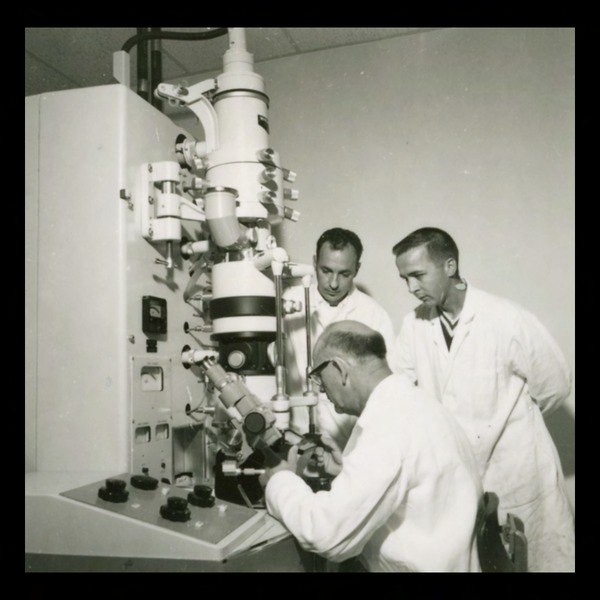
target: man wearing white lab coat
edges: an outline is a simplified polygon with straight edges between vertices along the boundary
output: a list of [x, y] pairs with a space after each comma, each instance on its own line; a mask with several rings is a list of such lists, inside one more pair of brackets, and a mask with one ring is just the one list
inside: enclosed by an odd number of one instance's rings
[[[356, 288], [354, 281], [359, 269], [363, 247], [359, 238], [354, 232], [340, 228], [334, 228], [324, 232], [317, 241], [316, 253], [313, 259], [316, 280], [311, 283], [309, 289], [310, 297], [311, 347], [327, 325], [341, 320], [350, 319], [364, 323], [382, 334], [389, 350], [394, 344], [393, 324], [387, 313], [373, 298]], [[301, 396], [306, 389], [307, 346], [304, 310], [285, 316], [284, 325], [287, 336], [287, 391], [292, 396]], [[356, 418], [350, 415], [336, 414], [327, 398], [317, 390], [319, 402], [315, 412], [318, 431], [328, 433], [342, 449], [348, 439]], [[291, 409], [291, 428], [302, 435], [308, 432], [309, 413], [306, 407]], [[305, 293], [302, 284], [286, 289], [283, 296], [285, 301], [292, 301], [304, 305]]]
[[561, 405], [571, 392], [571, 375], [562, 354], [548, 332], [532, 314], [516, 304], [474, 288], [459, 276], [457, 246], [445, 231], [434, 228], [421, 228], [403, 239], [393, 249], [399, 274], [422, 304], [405, 317], [395, 346], [393, 370], [407, 375], [420, 387], [450, 410], [464, 429], [474, 450], [485, 491], [495, 492], [499, 497], [499, 516], [511, 512], [523, 520], [528, 544], [529, 571], [574, 571], [574, 520], [566, 493], [561, 465], [556, 449], [544, 422], [544, 417]]
[[338, 471], [329, 491], [314, 492], [294, 471], [293, 459], [268, 469], [261, 477], [268, 511], [285, 525], [305, 549], [337, 562], [359, 556], [362, 564], [370, 571], [467, 572], [480, 571], [476, 545], [476, 522], [482, 499], [482, 489], [473, 453], [463, 431], [449, 412], [403, 376], [393, 374], [386, 360], [386, 348], [381, 334], [357, 321], [341, 321], [327, 327], [315, 346], [315, 367], [311, 374], [325, 391], [337, 411], [353, 415], [358, 419], [341, 458], [335, 455]]

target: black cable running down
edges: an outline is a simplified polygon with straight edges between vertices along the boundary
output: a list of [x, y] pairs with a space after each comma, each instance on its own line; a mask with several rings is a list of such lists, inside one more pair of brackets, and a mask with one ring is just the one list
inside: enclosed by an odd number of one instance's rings
[[192, 41], [212, 39], [224, 35], [228, 32], [228, 28], [214, 28], [214, 29], [202, 32], [171, 32], [167, 31], [151, 32], [135, 35], [124, 43], [121, 50], [128, 52], [136, 45], [140, 42], [147, 40], [158, 39], [168, 39], [175, 40]]
[[[150, 62], [150, 70], [151, 74], [150, 79], [151, 84], [150, 91], [157, 87], [162, 80], [162, 64], [161, 43], [159, 39], [155, 39], [151, 41]], [[162, 100], [153, 93], [151, 102], [153, 106], [162, 111]], [[151, 28], [151, 32], [156, 34], [161, 32], [161, 28]]]
[[[148, 62], [148, 42], [140, 44], [137, 50], [137, 92], [140, 97], [149, 102], [149, 85]], [[148, 28], [137, 28], [137, 36], [148, 33]]]

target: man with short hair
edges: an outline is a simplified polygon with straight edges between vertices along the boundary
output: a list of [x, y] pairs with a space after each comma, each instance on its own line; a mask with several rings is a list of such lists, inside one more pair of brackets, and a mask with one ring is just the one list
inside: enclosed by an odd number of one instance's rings
[[422, 304], [405, 317], [396, 343], [393, 370], [408, 375], [413, 382], [449, 409], [464, 429], [473, 447], [485, 491], [495, 492], [499, 498], [499, 514], [513, 513], [523, 521], [528, 542], [529, 571], [574, 571], [574, 523], [565, 488], [563, 473], [557, 452], [543, 419], [564, 403], [571, 390], [571, 376], [562, 353], [546, 329], [531, 313], [514, 303], [479, 290], [459, 276], [458, 247], [449, 234], [441, 229], [427, 227], [416, 230], [393, 247], [398, 273]]
[[[316, 253], [313, 259], [316, 280], [310, 286], [311, 345], [315, 343], [318, 337], [328, 324], [345, 319], [351, 319], [364, 323], [382, 334], [389, 348], [394, 343], [394, 331], [392, 321], [384, 309], [371, 297], [357, 288], [354, 281], [360, 268], [363, 246], [359, 237], [352, 231], [341, 228], [333, 228], [324, 232], [319, 238], [316, 245]], [[288, 338], [287, 353], [287, 391], [292, 396], [301, 396], [306, 388], [307, 348], [304, 310], [285, 316], [284, 325]], [[324, 395], [320, 394], [316, 412], [318, 429], [329, 434], [341, 448], [345, 445], [356, 419], [352, 416], [335, 413]], [[291, 428], [299, 434], [308, 433], [309, 417], [308, 408], [302, 407], [291, 409]], [[284, 299], [299, 302], [304, 306], [304, 289], [302, 284], [285, 289]]]
[[268, 511], [285, 525], [304, 548], [337, 563], [357, 556], [367, 571], [471, 572], [480, 570], [476, 544], [476, 522], [482, 499], [482, 488], [470, 445], [460, 427], [446, 410], [403, 376], [393, 374], [387, 363], [385, 343], [381, 334], [359, 322], [348, 320], [330, 324], [318, 340], [315, 349], [315, 365], [311, 375], [326, 393], [338, 413], [353, 415], [357, 421], [341, 458], [334, 454], [338, 467], [330, 490], [315, 493], [295, 472], [294, 457], [266, 470], [259, 480], [265, 487], [265, 498]]

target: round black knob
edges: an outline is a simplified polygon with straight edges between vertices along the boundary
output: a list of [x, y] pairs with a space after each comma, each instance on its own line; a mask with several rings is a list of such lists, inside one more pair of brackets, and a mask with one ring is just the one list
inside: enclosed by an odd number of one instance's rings
[[136, 488], [143, 490], [155, 490], [159, 484], [157, 479], [147, 475], [133, 475], [130, 480], [131, 485]]
[[172, 496], [167, 499], [167, 505], [170, 510], [186, 510], [188, 503], [186, 499], [181, 497]]
[[194, 486], [194, 494], [202, 498], [208, 498], [212, 496], [212, 488], [207, 485], [199, 484]]
[[174, 496], [167, 498], [167, 504], [160, 506], [160, 515], [164, 518], [176, 522], [185, 522], [191, 518], [191, 513], [188, 507], [188, 501], [184, 498]]
[[204, 507], [209, 507], [213, 506], [215, 502], [215, 498], [212, 494], [213, 490], [210, 486], [204, 485], [199, 484], [194, 486], [194, 490], [188, 494], [188, 499], [189, 503], [195, 506]]
[[121, 479], [109, 478], [105, 482], [107, 488], [112, 492], [120, 492], [125, 490], [126, 486], [126, 481]]
[[106, 501], [118, 503], [127, 501], [129, 493], [125, 488], [127, 483], [123, 480], [114, 478], [110, 478], [105, 481], [105, 486], [98, 489], [98, 496], [102, 499]]

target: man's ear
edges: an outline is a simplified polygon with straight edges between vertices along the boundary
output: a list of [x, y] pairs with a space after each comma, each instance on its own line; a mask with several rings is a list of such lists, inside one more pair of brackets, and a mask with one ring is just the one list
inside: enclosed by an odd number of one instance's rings
[[336, 367], [340, 373], [341, 379], [344, 386], [347, 384], [349, 373], [349, 364], [344, 361], [338, 359], [334, 361], [335, 368]]
[[317, 269], [317, 257], [315, 254], [313, 257], [313, 267], [316, 273]]
[[446, 259], [444, 267], [445, 273], [449, 276], [447, 277], [452, 277], [456, 274], [457, 270], [457, 265], [456, 261], [453, 257], [449, 257], [451, 258]]
[[357, 273], [358, 275], [358, 272], [361, 266], [361, 264], [362, 263], [358, 262], [356, 268], [355, 276]]

